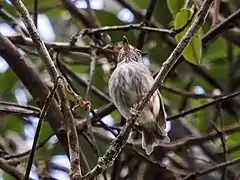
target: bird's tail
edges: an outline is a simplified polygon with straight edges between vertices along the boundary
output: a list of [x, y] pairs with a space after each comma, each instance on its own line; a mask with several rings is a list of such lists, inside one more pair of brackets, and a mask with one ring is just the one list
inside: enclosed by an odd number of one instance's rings
[[143, 126], [141, 131], [142, 135], [142, 148], [145, 149], [147, 155], [150, 155], [153, 151], [155, 146], [159, 145], [161, 143], [166, 143], [170, 142], [170, 140], [166, 133], [164, 129], [163, 129], [155, 122], [148, 122], [143, 124], [145, 125]]

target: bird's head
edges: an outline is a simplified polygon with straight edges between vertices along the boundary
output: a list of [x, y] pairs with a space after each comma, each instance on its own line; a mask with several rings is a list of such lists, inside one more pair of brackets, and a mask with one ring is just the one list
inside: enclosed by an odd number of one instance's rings
[[122, 62], [126, 62], [125, 63], [133, 61], [138, 62], [142, 62], [142, 58], [141, 51], [129, 44], [129, 43], [126, 37], [124, 35], [123, 38], [123, 45], [119, 52], [118, 59], [118, 63]]

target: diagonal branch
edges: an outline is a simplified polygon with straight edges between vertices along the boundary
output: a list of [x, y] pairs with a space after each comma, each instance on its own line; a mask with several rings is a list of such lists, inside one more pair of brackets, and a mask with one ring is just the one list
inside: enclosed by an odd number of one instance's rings
[[177, 118], [187, 116], [187, 115], [203, 109], [216, 104], [226, 100], [237, 96], [240, 95], [240, 91], [237, 91], [237, 92], [227, 95], [224, 96], [216, 99], [210, 102], [192, 109], [184, 111], [178, 114], [171, 116], [166, 119], [169, 121], [176, 120]]
[[103, 157], [100, 158], [96, 166], [88, 173], [82, 178], [85, 179], [92, 179], [99, 175], [101, 173], [110, 166], [111, 166], [113, 162], [126, 143], [126, 141], [133, 126], [136, 120], [139, 116], [145, 105], [151, 97], [154, 92], [160, 87], [162, 86], [163, 82], [171, 69], [178, 60], [182, 53], [184, 49], [189, 43], [191, 39], [193, 36], [202, 25], [205, 21], [206, 15], [207, 17], [208, 10], [212, 2], [212, 0], [205, 0], [199, 12], [197, 17], [194, 22], [188, 30], [177, 46], [166, 61], [164, 63], [161, 69], [156, 78], [152, 87], [148, 93], [141, 99], [137, 106], [133, 109], [131, 114], [122, 130], [118, 136], [113, 142], [109, 149], [106, 152]]
[[[73, 178], [81, 176], [80, 163], [79, 149], [79, 145], [77, 133], [73, 115], [70, 109], [70, 107], [65, 90], [64, 80], [63, 82], [62, 78], [60, 82], [59, 80], [59, 87], [58, 91], [61, 99], [62, 110], [65, 121], [65, 122], [67, 129], [67, 134], [69, 151], [71, 167], [70, 176]], [[51, 78], [53, 82], [56, 82], [59, 76], [60, 76], [43, 42], [40, 38], [36, 28], [27, 10], [21, 0], [11, 0], [12, 4], [15, 6], [23, 21], [28, 30], [31, 37], [41, 58], [42, 59]]]
[[205, 45], [213, 40], [217, 36], [221, 35], [222, 33], [235, 26], [237, 20], [240, 19], [240, 9], [237, 10], [237, 11], [232, 14], [227, 18], [219, 24], [214, 27], [207, 32], [204, 36], [202, 40], [202, 43]]
[[46, 99], [46, 100], [42, 108], [39, 119], [35, 134], [34, 139], [28, 160], [27, 169], [26, 168], [25, 178], [23, 179], [28, 180], [29, 178], [30, 173], [34, 158], [34, 156], [36, 149], [38, 141], [40, 134], [41, 129], [43, 121], [46, 116], [47, 113], [50, 106], [55, 93], [56, 93], [57, 88], [59, 83], [59, 79], [57, 79], [57, 81], [52, 90]]
[[223, 168], [234, 165], [240, 163], [240, 158], [239, 158], [237, 159], [236, 159], [222, 163], [218, 164], [217, 165], [202, 171], [198, 171], [190, 174], [186, 177], [185, 176], [184, 180], [188, 180], [195, 179], [197, 177], [199, 177], [212, 172], [217, 170]]

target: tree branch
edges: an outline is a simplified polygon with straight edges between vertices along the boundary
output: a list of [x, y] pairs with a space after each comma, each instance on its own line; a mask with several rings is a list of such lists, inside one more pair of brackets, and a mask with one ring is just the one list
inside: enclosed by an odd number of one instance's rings
[[[58, 91], [61, 99], [62, 110], [67, 130], [68, 143], [71, 167], [70, 177], [74, 178], [73, 179], [81, 177], [80, 161], [79, 150], [79, 145], [77, 133], [73, 115], [70, 109], [70, 107], [65, 91], [64, 80], [63, 82], [61, 78], [59, 82], [59, 87]], [[41, 58], [42, 59], [51, 78], [54, 83], [58, 81], [57, 80], [59, 76], [59, 74], [44, 44], [40, 38], [38, 34], [37, 30], [27, 10], [21, 0], [11, 0], [12, 4], [15, 6], [23, 21], [28, 30], [31, 37]]]
[[41, 129], [43, 121], [47, 113], [50, 106], [55, 93], [56, 93], [57, 88], [59, 84], [59, 79], [57, 79], [56, 84], [55, 83], [54, 87], [47, 97], [45, 102], [42, 108], [39, 119], [36, 130], [35, 134], [34, 139], [31, 150], [29, 155], [27, 167], [24, 179], [27, 180], [29, 179], [30, 172], [32, 167], [34, 156], [36, 149], [38, 141], [40, 134]]
[[221, 102], [234, 97], [238, 96], [240, 93], [240, 91], [237, 91], [237, 92], [227, 95], [224, 96], [216, 99], [217, 100], [214, 100], [201, 106], [199, 106], [195, 108], [189, 109], [191, 110], [184, 111], [176, 115], [171, 116], [166, 119], [169, 121], [171, 121], [176, 119], [180, 117], [183, 117], [187, 115], [203, 109], [205, 108]]
[[240, 17], [240, 9], [239, 9], [231, 15], [219, 24], [214, 27], [207, 32], [204, 36], [202, 40], [202, 42], [205, 46], [208, 42], [209, 43], [217, 36], [221, 35], [221, 34], [229, 29], [234, 27], [236, 23], [236, 22]]
[[218, 164], [217, 165], [202, 171], [198, 171], [190, 174], [186, 177], [185, 176], [184, 180], [190, 180], [204, 175], [210, 173], [219, 169], [234, 165], [238, 163], [240, 163], [240, 158], [233, 160]]
[[36, 107], [32, 106], [24, 106], [14, 103], [7, 102], [3, 101], [0, 101], [0, 112], [9, 113], [19, 114], [23, 115], [27, 115], [34, 116], [38, 117], [40, 113], [40, 109]]
[[[150, 0], [149, 5], [146, 12], [144, 19], [142, 23], [146, 25], [148, 25], [151, 19], [154, 9], [155, 8], [157, 4], [157, 0]], [[144, 44], [144, 43], [146, 32], [142, 31], [141, 31], [139, 35], [138, 42], [136, 47], [140, 50], [141, 50]]]
[[142, 23], [138, 23], [140, 24], [130, 24], [124, 25], [110, 26], [106, 26], [97, 28], [85, 29], [77, 33], [72, 39], [75, 39], [82, 36], [82, 37], [86, 35], [92, 35], [98, 33], [104, 32], [117, 31], [125, 31], [138, 30], [150, 32], [163, 33], [167, 33], [165, 34], [173, 35], [177, 33], [173, 30], [158, 28], [150, 27]]

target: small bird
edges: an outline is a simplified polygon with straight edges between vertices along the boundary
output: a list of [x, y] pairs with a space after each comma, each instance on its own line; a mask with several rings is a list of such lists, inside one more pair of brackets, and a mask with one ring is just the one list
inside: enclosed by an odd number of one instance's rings
[[[123, 117], [128, 118], [131, 113], [131, 109], [137, 104], [144, 95], [146, 93], [149, 91], [153, 84], [154, 80], [147, 66], [144, 65], [142, 61], [141, 51], [134, 47], [129, 44], [127, 39], [124, 35], [123, 40], [123, 47], [120, 49], [117, 60], [118, 62], [117, 66], [111, 75], [108, 83], [109, 87], [109, 94], [113, 101], [115, 105]], [[153, 95], [149, 101], [145, 106], [141, 114], [137, 120], [135, 124], [140, 127], [141, 132], [142, 136], [142, 148], [145, 149], [147, 155], [150, 155], [153, 151], [155, 146], [162, 142], [166, 143], [170, 141], [165, 131], [166, 123], [166, 114], [163, 101], [160, 92], [156, 91]]]

